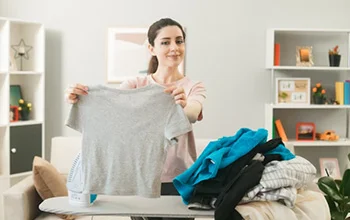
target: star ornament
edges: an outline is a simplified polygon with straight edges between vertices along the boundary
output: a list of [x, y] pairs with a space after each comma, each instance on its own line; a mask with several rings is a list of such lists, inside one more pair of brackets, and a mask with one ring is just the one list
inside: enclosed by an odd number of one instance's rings
[[29, 55], [28, 53], [32, 48], [32, 46], [26, 45], [23, 39], [21, 39], [18, 45], [12, 45], [11, 47], [15, 52], [14, 58], [17, 59], [19, 57], [23, 57], [28, 60], [29, 59]]

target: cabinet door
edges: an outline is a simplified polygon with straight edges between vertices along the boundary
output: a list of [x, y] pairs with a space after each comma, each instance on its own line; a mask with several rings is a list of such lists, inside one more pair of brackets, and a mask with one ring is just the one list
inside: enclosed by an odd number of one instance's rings
[[32, 163], [35, 156], [42, 156], [42, 125], [40, 124], [38, 125], [15, 126], [10, 128], [10, 174], [13, 174], [30, 171], [32, 170]]

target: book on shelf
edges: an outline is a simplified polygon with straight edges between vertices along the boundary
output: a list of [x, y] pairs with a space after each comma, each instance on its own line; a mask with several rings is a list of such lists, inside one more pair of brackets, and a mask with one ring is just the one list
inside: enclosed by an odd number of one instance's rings
[[282, 140], [283, 142], [287, 142], [288, 140], [287, 136], [285, 132], [284, 128], [280, 119], [278, 119], [274, 121], [275, 123], [276, 129], [279, 136]]
[[280, 64], [280, 44], [276, 43], [274, 45], [274, 66], [279, 66]]
[[350, 80], [347, 80], [343, 81], [336, 81], [335, 84], [335, 99], [339, 104], [340, 105], [350, 105]]
[[276, 131], [275, 118], [273, 118], [272, 123], [272, 137], [273, 139], [277, 137]]
[[344, 105], [349, 105], [350, 103], [350, 80], [346, 80], [344, 83]]

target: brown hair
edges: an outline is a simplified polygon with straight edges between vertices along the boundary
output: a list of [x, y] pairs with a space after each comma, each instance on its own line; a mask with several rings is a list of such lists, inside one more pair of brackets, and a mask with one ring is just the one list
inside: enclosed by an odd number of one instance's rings
[[[168, 26], [175, 26], [179, 27], [182, 32], [184, 40], [185, 40], [186, 36], [184, 31], [181, 25], [177, 22], [169, 18], [162, 18], [154, 23], [149, 27], [148, 34], [148, 41], [153, 47], [154, 45], [154, 41], [158, 34], [161, 29]], [[150, 60], [148, 70], [148, 74], [152, 74], [153, 73], [157, 70], [158, 66], [158, 60], [156, 56], [152, 56], [152, 57]]]

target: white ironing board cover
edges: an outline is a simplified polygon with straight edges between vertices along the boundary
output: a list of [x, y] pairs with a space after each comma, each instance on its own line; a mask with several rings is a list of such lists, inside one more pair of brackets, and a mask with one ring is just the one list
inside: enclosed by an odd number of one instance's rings
[[132, 196], [105, 196], [99, 195], [93, 205], [89, 207], [79, 207], [70, 205], [68, 201], [68, 197], [55, 197], [44, 200], [39, 206], [40, 211], [59, 214], [76, 215], [104, 215], [127, 216], [154, 217], [162, 217], [193, 218], [197, 217], [210, 218], [214, 218], [214, 211], [194, 210], [190, 210], [182, 201], [181, 196], [162, 196], [159, 198], [148, 198]]

